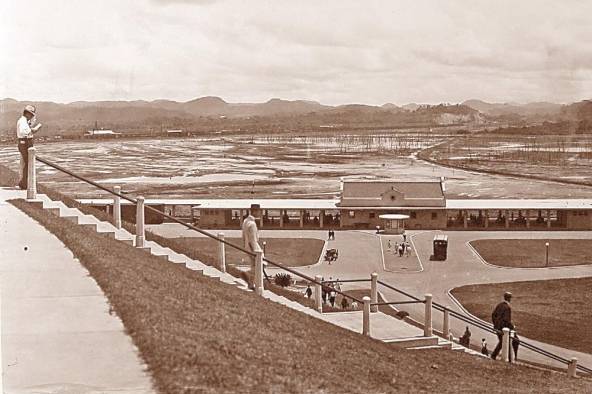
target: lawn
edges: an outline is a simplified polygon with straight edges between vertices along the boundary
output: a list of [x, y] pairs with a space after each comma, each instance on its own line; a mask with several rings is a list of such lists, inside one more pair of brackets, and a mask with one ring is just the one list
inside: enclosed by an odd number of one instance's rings
[[491, 264], [501, 266], [527, 268], [545, 267], [546, 262], [545, 249], [545, 243], [549, 241], [549, 262], [548, 266], [566, 266], [592, 263], [592, 240], [578, 239], [483, 239], [469, 242], [481, 256], [486, 261]]
[[474, 285], [465, 286], [454, 289], [452, 293], [468, 311], [490, 323], [492, 310], [501, 299], [501, 295], [506, 291], [511, 291], [513, 295], [512, 306], [512, 320], [517, 327], [517, 331], [527, 337], [571, 349], [588, 353], [592, 353], [592, 337], [589, 330], [592, 325], [592, 291], [592, 277], [581, 278]]
[[[271, 260], [290, 267], [296, 267], [309, 265], [317, 263], [321, 254], [324, 244], [324, 240], [304, 238], [260, 238], [260, 245], [266, 242], [265, 256]], [[189, 237], [185, 238], [171, 238], [169, 244], [175, 244], [174, 250], [181, 251], [188, 256], [209, 264], [213, 265], [217, 264], [218, 258], [218, 242], [212, 239], [203, 237]], [[239, 264], [243, 258], [247, 265], [249, 260], [243, 252], [226, 245], [226, 258], [227, 264]], [[242, 238], [226, 238], [227, 241], [242, 247], [243, 243]]]
[[161, 259], [52, 215], [21, 200], [14, 203], [63, 241], [86, 268], [104, 292], [114, 312], [119, 316], [146, 363], [159, 393], [218, 393], [223, 392], [266, 393], [277, 392], [288, 393], [317, 392], [329, 393], [436, 392], [446, 393], [487, 391], [492, 393], [519, 392], [591, 392], [591, 381], [569, 379], [563, 374], [518, 366], [512, 366], [455, 352], [408, 352], [340, 328], [209, 278], [176, 264], [164, 263]]

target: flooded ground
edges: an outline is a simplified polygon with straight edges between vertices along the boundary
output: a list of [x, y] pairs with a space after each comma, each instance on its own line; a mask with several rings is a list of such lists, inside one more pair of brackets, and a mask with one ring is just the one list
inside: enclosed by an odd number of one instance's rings
[[[592, 188], [588, 187], [483, 174], [440, 167], [418, 160], [415, 154], [421, 149], [445, 141], [450, 135], [409, 133], [398, 137], [376, 136], [317, 137], [235, 137], [212, 139], [185, 138], [187, 139], [81, 141], [37, 145], [39, 155], [77, 173], [106, 185], [120, 184], [127, 192], [143, 194], [147, 197], [242, 198], [258, 197], [297, 198], [330, 198], [339, 194], [340, 177], [412, 179], [446, 176], [446, 191], [449, 198], [558, 198], [567, 197], [592, 198]], [[102, 195], [97, 190], [41, 164], [39, 180], [75, 197], [89, 197]], [[1, 147], [0, 161], [14, 169], [18, 168], [18, 154], [15, 147]]]

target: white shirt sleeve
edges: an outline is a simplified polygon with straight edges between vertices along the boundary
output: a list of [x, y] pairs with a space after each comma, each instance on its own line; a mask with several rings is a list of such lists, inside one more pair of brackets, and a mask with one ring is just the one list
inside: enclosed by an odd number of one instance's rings
[[27, 138], [32, 136], [32, 132], [27, 120], [25, 116], [21, 116], [17, 122], [17, 138]]

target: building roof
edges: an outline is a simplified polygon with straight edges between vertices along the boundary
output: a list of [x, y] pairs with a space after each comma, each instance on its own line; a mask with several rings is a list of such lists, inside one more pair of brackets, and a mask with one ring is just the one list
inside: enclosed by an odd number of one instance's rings
[[354, 181], [344, 181], [342, 198], [380, 198], [385, 191], [393, 190], [404, 194], [406, 198], [421, 199], [443, 199], [443, 193], [440, 181], [404, 181], [382, 180], [358, 180]]
[[462, 200], [447, 200], [446, 205], [446, 209], [464, 209], [481, 210], [488, 209], [495, 210], [512, 209], [516, 210], [533, 209], [592, 209], [592, 199], [464, 199]]

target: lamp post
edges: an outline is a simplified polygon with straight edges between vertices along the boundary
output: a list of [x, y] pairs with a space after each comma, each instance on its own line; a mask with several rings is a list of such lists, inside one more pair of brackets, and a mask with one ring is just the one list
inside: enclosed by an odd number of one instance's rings
[[549, 242], [546, 242], [545, 245], [546, 251], [545, 266], [548, 267], [549, 259]]

